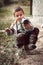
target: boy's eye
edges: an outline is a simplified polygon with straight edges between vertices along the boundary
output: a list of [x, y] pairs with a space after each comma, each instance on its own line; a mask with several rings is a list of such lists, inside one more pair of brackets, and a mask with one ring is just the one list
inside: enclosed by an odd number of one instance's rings
[[15, 15], [18, 17], [20, 15]]
[[18, 15], [16, 15], [17, 17], [22, 16], [22, 14]]
[[19, 15], [22, 16], [22, 14]]

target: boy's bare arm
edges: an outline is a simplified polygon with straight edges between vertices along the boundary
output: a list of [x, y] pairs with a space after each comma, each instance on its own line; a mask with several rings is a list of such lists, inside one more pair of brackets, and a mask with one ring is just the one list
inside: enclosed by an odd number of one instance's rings
[[4, 30], [0, 30], [0, 33], [6, 33], [7, 35], [11, 35], [15, 33], [15, 30], [12, 28], [13, 29], [7, 28]]
[[11, 35], [15, 33], [15, 29], [13, 27], [15, 24], [15, 22], [11, 24], [10, 28], [6, 28], [5, 31], [7, 34], [7, 35]]
[[15, 33], [15, 30], [12, 28], [13, 29], [7, 28], [6, 27], [5, 32], [8, 34], [6, 35], [11, 35]]

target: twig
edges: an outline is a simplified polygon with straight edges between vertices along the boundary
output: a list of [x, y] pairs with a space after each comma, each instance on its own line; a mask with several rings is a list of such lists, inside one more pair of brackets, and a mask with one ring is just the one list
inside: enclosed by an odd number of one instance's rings
[[5, 32], [5, 30], [0, 30], [0, 33]]

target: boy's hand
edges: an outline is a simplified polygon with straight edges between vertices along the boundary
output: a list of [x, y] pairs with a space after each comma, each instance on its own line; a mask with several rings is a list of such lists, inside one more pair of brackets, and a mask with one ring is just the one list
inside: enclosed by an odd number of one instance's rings
[[9, 32], [10, 30], [11, 29], [7, 28], [6, 27], [5, 32]]
[[8, 28], [6, 28], [5, 31], [9, 36], [10, 34], [10, 29]]
[[15, 33], [15, 30], [12, 28], [13, 29], [7, 28], [6, 27], [5, 32], [8, 34], [6, 35], [11, 35]]

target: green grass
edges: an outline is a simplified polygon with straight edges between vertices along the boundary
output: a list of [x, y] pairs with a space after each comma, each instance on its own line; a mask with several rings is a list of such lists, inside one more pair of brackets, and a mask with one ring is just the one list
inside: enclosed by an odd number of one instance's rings
[[10, 14], [10, 11], [8, 9], [4, 8], [0, 8], [0, 17], [3, 17]]
[[27, 17], [30, 16], [30, 6], [21, 6], [23, 9], [26, 17], [27, 15]]
[[[10, 38], [6, 35], [7, 34], [3, 32], [1, 33], [0, 34], [0, 43], [2, 43], [4, 41], [8, 40]], [[8, 23], [0, 22], [0, 30], [5, 30], [5, 28], [10, 27], [11, 24], [7, 22]]]
[[[18, 5], [13, 5], [15, 4], [4, 7], [0, 8], [0, 17], [6, 17], [4, 16], [14, 15], [12, 14], [13, 8], [14, 8]], [[26, 16], [29, 16], [30, 14], [30, 7], [28, 6], [23, 6], [22, 4], [21, 8], [22, 7], [24, 11]]]
[[12, 23], [5, 22], [7, 23], [1, 22], [0, 23], [0, 30], [2, 30], [8, 27], [9, 28], [11, 24]]

